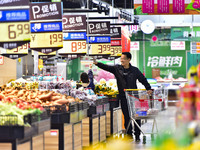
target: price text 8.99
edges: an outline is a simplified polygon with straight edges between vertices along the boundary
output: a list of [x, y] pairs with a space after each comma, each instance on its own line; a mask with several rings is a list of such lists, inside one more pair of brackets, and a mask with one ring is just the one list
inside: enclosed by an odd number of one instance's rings
[[72, 52], [76, 52], [80, 50], [85, 50], [86, 48], [86, 42], [72, 42], [71, 45], [71, 50]]

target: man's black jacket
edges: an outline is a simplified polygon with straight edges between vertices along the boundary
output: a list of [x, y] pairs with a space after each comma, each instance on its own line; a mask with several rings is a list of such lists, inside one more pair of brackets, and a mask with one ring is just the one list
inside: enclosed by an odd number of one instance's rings
[[[146, 78], [145, 77], [140, 71], [137, 67], [135, 67], [130, 64], [128, 71], [124, 69], [125, 68], [121, 65], [117, 65], [113, 66], [106, 65], [102, 63], [97, 63], [96, 65], [100, 68], [104, 70], [108, 71], [114, 74], [116, 79], [117, 79], [117, 83], [119, 92], [119, 96], [121, 97], [125, 97], [125, 94], [124, 89], [137, 89], [137, 87], [136, 83], [137, 79], [145, 86], [146, 90], [150, 90], [151, 88], [150, 84], [148, 83]], [[126, 74], [126, 78], [125, 76]]]

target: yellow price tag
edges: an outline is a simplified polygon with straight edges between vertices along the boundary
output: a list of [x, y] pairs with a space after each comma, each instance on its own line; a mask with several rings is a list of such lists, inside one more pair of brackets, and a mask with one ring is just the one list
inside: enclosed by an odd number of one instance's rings
[[33, 48], [41, 48], [56, 47], [63, 47], [63, 33], [61, 32], [53, 32], [49, 33], [31, 33], [31, 38], [30, 47]]
[[100, 43], [96, 44], [90, 44], [89, 54], [95, 55], [94, 54], [96, 55], [109, 54], [107, 55], [111, 54], [111, 44], [109, 43]]
[[22, 41], [30, 41], [30, 23], [28, 22], [12, 22], [14, 23], [8, 22], [10, 23], [0, 23], [1, 34], [0, 35], [0, 42], [5, 42]]

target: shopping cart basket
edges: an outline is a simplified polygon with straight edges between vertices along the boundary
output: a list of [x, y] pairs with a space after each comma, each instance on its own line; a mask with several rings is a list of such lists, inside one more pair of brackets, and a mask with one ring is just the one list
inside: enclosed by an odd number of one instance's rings
[[[152, 141], [154, 138], [154, 134], [157, 134], [158, 132], [156, 120], [155, 118], [159, 112], [162, 108], [163, 94], [163, 93], [162, 89], [159, 89], [153, 90], [153, 92], [150, 96], [145, 89], [125, 89], [125, 92], [127, 100], [128, 109], [130, 117], [130, 120], [127, 127], [126, 132], [126, 134], [131, 124], [134, 132], [134, 122], [139, 129], [143, 135], [143, 144], [147, 143], [146, 142], [146, 135], [144, 134], [151, 134]], [[152, 133], [144, 133], [141, 128], [136, 121], [138, 119], [153, 119]], [[156, 132], [154, 132], [154, 125], [156, 129]]]

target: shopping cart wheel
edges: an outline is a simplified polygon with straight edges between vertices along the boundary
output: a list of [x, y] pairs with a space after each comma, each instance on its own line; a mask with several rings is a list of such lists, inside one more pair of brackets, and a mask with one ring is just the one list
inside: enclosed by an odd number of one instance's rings
[[154, 134], [151, 134], [151, 140], [154, 141]]
[[143, 144], [146, 144], [146, 136], [143, 136]]

